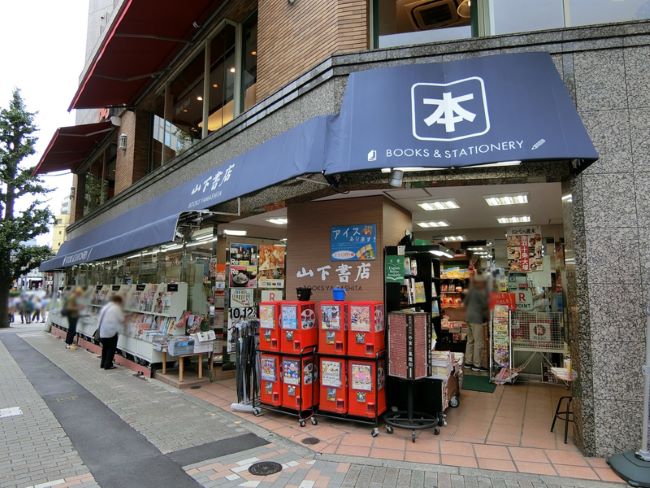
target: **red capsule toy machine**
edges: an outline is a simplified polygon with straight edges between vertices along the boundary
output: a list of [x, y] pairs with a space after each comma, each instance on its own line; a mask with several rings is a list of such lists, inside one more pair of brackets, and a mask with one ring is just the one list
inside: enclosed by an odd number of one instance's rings
[[317, 365], [313, 355], [308, 356], [282, 356], [282, 407], [300, 412], [314, 408], [318, 403], [318, 385], [317, 381], [318, 375], [316, 369]]
[[259, 330], [259, 349], [268, 352], [280, 352], [281, 348], [280, 339], [279, 308], [281, 302], [261, 302], [259, 306], [260, 329]]
[[341, 414], [346, 414], [348, 410], [347, 371], [346, 359], [341, 357], [320, 357], [320, 375], [319, 380], [320, 384], [319, 407], [319, 411], [331, 412]]
[[346, 330], [348, 311], [348, 304], [340, 301], [325, 301], [320, 303], [319, 308], [319, 334], [318, 351], [323, 354], [340, 355], [346, 355], [347, 351], [347, 335]]
[[280, 318], [281, 334], [281, 350], [283, 353], [298, 354], [307, 348], [318, 345], [318, 336], [316, 310], [316, 306], [315, 302], [305, 301], [284, 301], [280, 303], [280, 310], [279, 314]]
[[382, 415], [386, 410], [385, 375], [384, 360], [366, 360], [348, 359], [348, 414], [361, 417], [372, 418]]
[[349, 302], [348, 329], [348, 342], [347, 347], [349, 356], [375, 358], [377, 354], [385, 349], [385, 336], [383, 302]]
[[278, 407], [282, 405], [282, 388], [280, 362], [281, 356], [273, 354], [260, 353], [260, 399], [261, 403]]

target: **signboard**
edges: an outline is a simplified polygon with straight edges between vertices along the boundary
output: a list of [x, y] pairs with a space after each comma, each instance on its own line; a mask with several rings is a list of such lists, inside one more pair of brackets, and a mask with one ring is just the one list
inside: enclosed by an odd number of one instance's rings
[[539, 225], [526, 227], [511, 228], [507, 234], [507, 248], [508, 266], [510, 272], [526, 272], [541, 271], [543, 268], [543, 250], [544, 244]]
[[516, 302], [517, 310], [523, 310], [525, 311], [533, 309], [533, 295], [531, 289], [521, 289], [514, 292]]
[[234, 325], [241, 321], [257, 318], [258, 314], [254, 299], [254, 289], [248, 288], [232, 288], [230, 291], [230, 303], [228, 321], [228, 336], [227, 345], [229, 353], [234, 351], [234, 345], [231, 340], [232, 334], [232, 329]]
[[510, 293], [491, 293], [489, 302], [491, 311], [492, 323], [491, 332], [492, 330], [492, 356], [493, 364], [501, 368], [510, 367], [510, 311], [515, 309], [516, 303], [514, 294]]
[[230, 288], [255, 288], [257, 284], [257, 275], [258, 249], [257, 245], [249, 244], [232, 243], [230, 246]]
[[385, 258], [385, 283], [397, 283], [402, 284], [404, 280], [404, 255], [386, 255]]
[[284, 288], [285, 278], [285, 258], [286, 246], [282, 245], [265, 245], [259, 245], [259, 265], [257, 278], [259, 288], [273, 288], [280, 289]]
[[356, 224], [358, 225], [334, 226], [331, 228], [330, 239], [330, 252], [332, 261], [364, 261], [375, 260], [377, 255], [377, 247], [376, 224]]

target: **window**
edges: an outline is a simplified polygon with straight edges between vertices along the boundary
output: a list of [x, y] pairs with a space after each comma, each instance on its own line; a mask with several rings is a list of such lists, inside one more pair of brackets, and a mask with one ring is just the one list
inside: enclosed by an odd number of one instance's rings
[[243, 109], [247, 110], [253, 106], [256, 102], [257, 61], [257, 14], [255, 14], [243, 25], [242, 62], [242, 82], [243, 104]]
[[233, 25], [227, 25], [210, 41], [210, 73], [208, 131], [210, 132], [218, 130], [233, 119], [235, 114], [234, 99], [234, 92], [237, 69], [235, 59], [235, 50], [236, 30]]
[[187, 148], [201, 138], [201, 128], [203, 117], [204, 52], [202, 49], [169, 85], [167, 102], [172, 110], [165, 110], [172, 113], [166, 114], [171, 124], [165, 124], [165, 144], [177, 153]]
[[374, 14], [375, 45], [380, 48], [403, 45], [427, 43], [439, 41], [467, 38], [472, 37], [472, 4], [471, 0], [374, 0], [373, 8]]

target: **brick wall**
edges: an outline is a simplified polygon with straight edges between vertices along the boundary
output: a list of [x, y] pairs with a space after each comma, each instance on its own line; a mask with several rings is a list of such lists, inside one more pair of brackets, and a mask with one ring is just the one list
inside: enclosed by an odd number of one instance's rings
[[259, 2], [258, 29], [258, 67], [257, 102], [262, 100], [287, 83], [313, 67], [334, 53], [349, 52], [363, 50], [368, 47], [368, 29], [367, 0], [296, 0], [293, 6], [286, 0], [266, 0]]
[[149, 150], [150, 120], [150, 115], [143, 111], [125, 111], [121, 116], [121, 125], [117, 134], [127, 134], [127, 148], [124, 150], [118, 148], [116, 160], [115, 183], [115, 193], [116, 195], [130, 186], [136, 181], [147, 174], [149, 164], [148, 157]]

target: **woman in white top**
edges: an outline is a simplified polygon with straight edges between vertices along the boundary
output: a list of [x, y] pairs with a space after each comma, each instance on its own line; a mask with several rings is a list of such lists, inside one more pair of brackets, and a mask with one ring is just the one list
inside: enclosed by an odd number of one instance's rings
[[101, 310], [99, 314], [99, 335], [102, 348], [101, 368], [107, 370], [115, 368], [113, 361], [117, 346], [118, 338], [118, 333], [123, 329], [125, 320], [123, 310], [123, 301], [122, 297], [118, 295], [114, 295], [110, 300]]

